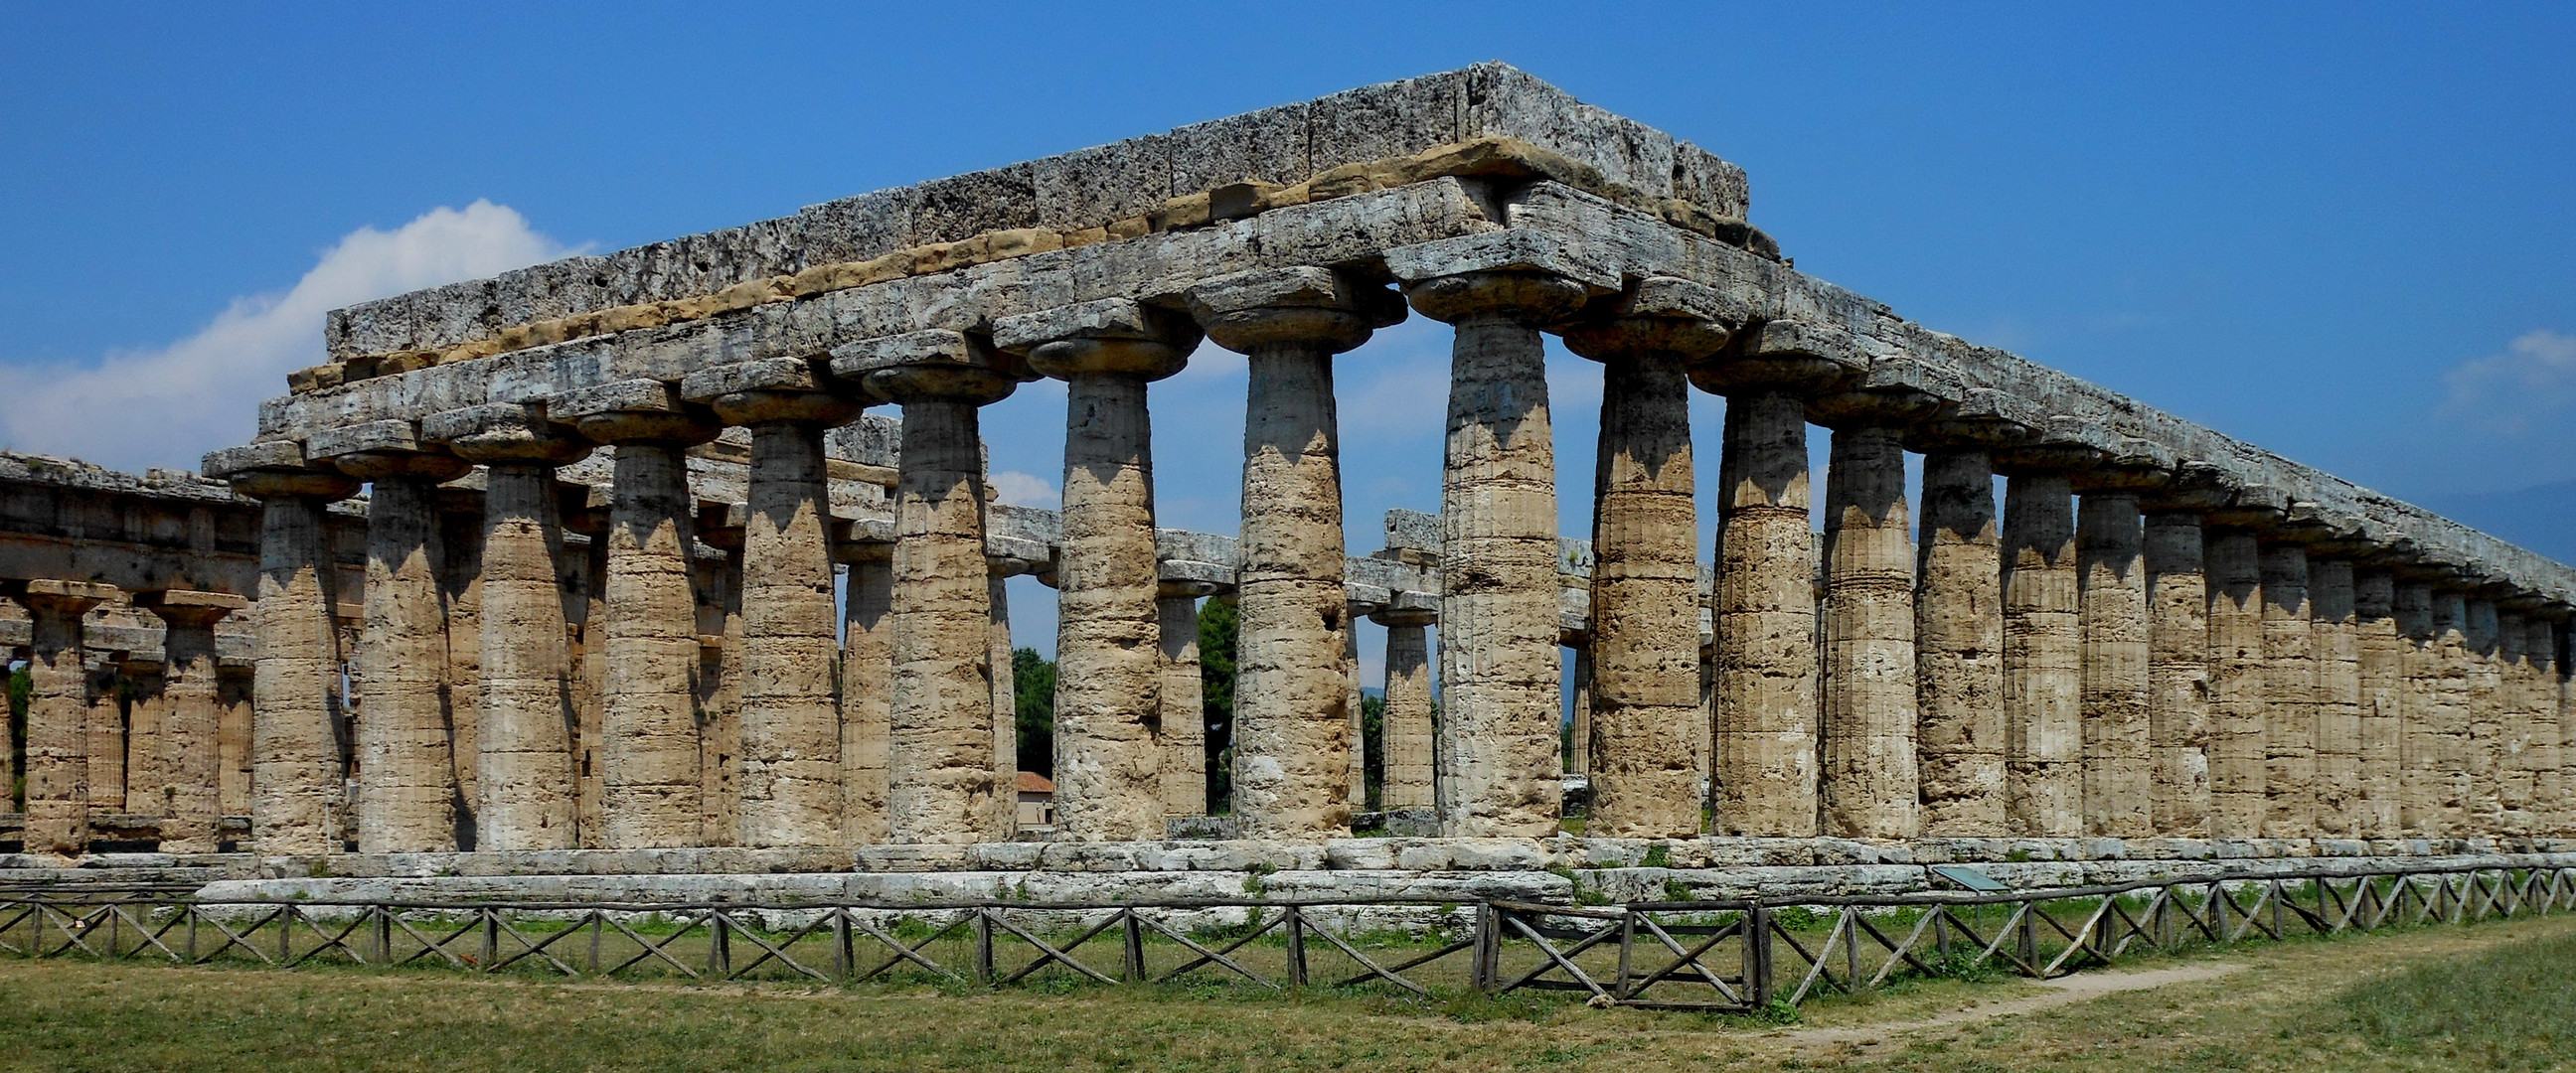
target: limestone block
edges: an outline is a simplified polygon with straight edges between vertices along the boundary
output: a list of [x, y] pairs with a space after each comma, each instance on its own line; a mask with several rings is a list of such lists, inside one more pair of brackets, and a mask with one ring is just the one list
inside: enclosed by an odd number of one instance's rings
[[958, 241], [988, 231], [1033, 226], [1040, 223], [1034, 169], [1030, 164], [1018, 164], [919, 184], [912, 240], [920, 244]]
[[1563, 278], [1602, 292], [1617, 290], [1622, 280], [1617, 266], [1590, 255], [1594, 252], [1545, 233], [1514, 229], [1463, 236], [1385, 250], [1387, 268], [1400, 280], [1411, 283], [1482, 272], [1524, 272]]
[[1288, 185], [1305, 181], [1313, 172], [1308, 153], [1308, 104], [1295, 103], [1177, 128], [1167, 136], [1172, 180], [1165, 196], [1175, 196], [1240, 181], [1254, 181]]
[[914, 213], [919, 195], [915, 188], [905, 187], [877, 191], [806, 206], [797, 213], [799, 241], [806, 266], [869, 260], [913, 245]]
[[1037, 226], [1059, 229], [1072, 229], [1144, 215], [1161, 208], [1170, 197], [1206, 187], [1177, 190], [1173, 182], [1173, 136], [1149, 135], [1040, 159], [1030, 165]]
[[[1675, 139], [1670, 135], [1578, 101], [1562, 91], [1506, 64], [1481, 64], [1468, 69], [1469, 84], [1458, 139], [1496, 135], [1515, 137], [1593, 165], [1610, 181], [1653, 194], [1679, 193], [1673, 189], [1677, 167]], [[1728, 215], [1742, 215], [1740, 207]]]
[[1309, 166], [1319, 174], [1338, 166], [1401, 156], [1461, 140], [1470, 75], [1465, 71], [1454, 71], [1349, 90], [1317, 99], [1308, 106]]

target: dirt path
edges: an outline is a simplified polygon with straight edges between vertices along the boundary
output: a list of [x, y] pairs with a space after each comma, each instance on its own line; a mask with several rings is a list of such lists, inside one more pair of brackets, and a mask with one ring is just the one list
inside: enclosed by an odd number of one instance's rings
[[2117, 993], [2220, 978], [2247, 966], [2237, 963], [2212, 963], [2124, 973], [2088, 972], [2033, 983], [2050, 992], [1979, 1004], [1922, 1019], [1863, 1026], [1798, 1029], [1769, 1034], [1765, 1038], [1796, 1044], [1854, 1047], [1862, 1054], [1879, 1053], [1897, 1034], [2029, 1013]]

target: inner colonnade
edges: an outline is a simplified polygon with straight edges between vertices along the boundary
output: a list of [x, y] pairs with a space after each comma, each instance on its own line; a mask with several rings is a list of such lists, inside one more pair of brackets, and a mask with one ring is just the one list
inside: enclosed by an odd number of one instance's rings
[[[319, 534], [328, 504], [368, 486], [355, 830], [361, 852], [456, 849], [456, 749], [477, 757], [473, 845], [480, 850], [965, 843], [1011, 838], [1007, 677], [978, 412], [1040, 376], [1067, 383], [1062, 535], [1035, 570], [1059, 590], [1056, 839], [1152, 841], [1189, 802], [1191, 600], [1223, 588], [1241, 611], [1231, 800], [1241, 836], [1306, 841], [1351, 833], [1357, 746], [1350, 665], [1355, 615], [1388, 626], [1387, 804], [1429, 806], [1446, 837], [1547, 837], [1560, 825], [1560, 641], [1585, 643], [1581, 754], [1594, 836], [2400, 838], [2562, 834], [2570, 570], [2473, 531], [2004, 353], [1936, 333], [1792, 268], [1743, 218], [1742, 173], [1691, 145], [1580, 104], [1510, 68], [1486, 64], [1005, 169], [813, 207], [795, 217], [335, 312], [330, 365], [298, 374], [249, 445], [209, 455], [207, 469], [262, 503], [254, 839], [264, 853], [335, 851], [336, 770], [321, 756], [336, 679], [333, 573]], [[1333, 360], [1412, 313], [1450, 325], [1454, 337], [1438, 534], [1365, 561], [1344, 548]], [[1177, 571], [1154, 526], [1150, 389], [1210, 344], [1249, 361], [1240, 537], [1230, 557]], [[749, 430], [740, 536], [739, 773], [730, 831], [708, 823], [687, 453], [732, 426]], [[579, 824], [556, 471], [598, 451], [611, 456], [601, 604], [600, 831]], [[1603, 391], [1586, 606], [1567, 614], [1544, 335], [1602, 366]], [[455, 621], [441, 617], [438, 488], [482, 472], [476, 737], [469, 745], [441, 721]], [[860, 540], [833, 494], [826, 435], [876, 406], [900, 415], [886, 531]], [[1695, 393], [1725, 400], [1716, 502], [1697, 502], [1689, 416]], [[1358, 598], [1357, 560], [1412, 567], [1419, 598]], [[1830, 435], [1821, 540], [1813, 532], [1809, 426]], [[1699, 511], [1717, 523], [1704, 590]]]

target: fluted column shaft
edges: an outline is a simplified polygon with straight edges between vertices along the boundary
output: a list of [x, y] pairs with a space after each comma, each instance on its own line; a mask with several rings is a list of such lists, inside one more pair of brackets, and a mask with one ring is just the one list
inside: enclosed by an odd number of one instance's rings
[[558, 568], [563, 543], [553, 465], [495, 461], [489, 465], [482, 568], [478, 768], [477, 849], [489, 851], [567, 849], [576, 846], [576, 776], [572, 752], [574, 723], [565, 612]]
[[2534, 733], [2541, 741], [2541, 753], [2533, 759], [2536, 831], [2545, 835], [2563, 835], [2569, 831], [2571, 805], [2566, 796], [2571, 786], [2565, 775], [2571, 744], [2567, 736], [2565, 675], [2567, 670], [2565, 651], [2565, 620], [2535, 617], [2532, 621], [2534, 655], [2539, 664], [2534, 668], [2536, 712]]
[[2149, 658], [2149, 735], [2153, 779], [2149, 795], [2150, 822], [2154, 833], [2169, 837], [2204, 837], [2209, 833], [2211, 701], [2208, 590], [2201, 515], [2193, 511], [2156, 511], [2145, 515], [2142, 551], [2146, 569]]
[[1351, 748], [1348, 753], [1347, 780], [1347, 802], [1355, 813], [1367, 809], [1367, 747], [1363, 696], [1357, 642], [1357, 621], [1366, 612], [1354, 606], [1346, 617], [1343, 635], [1343, 654], [1339, 665], [1344, 677], [1344, 708]]
[[2504, 755], [2504, 704], [2500, 647], [2501, 629], [2498, 610], [2493, 600], [2471, 595], [2464, 600], [2464, 626], [2461, 659], [2465, 684], [2465, 750], [2466, 796], [2463, 805], [2469, 835], [2484, 836], [2500, 833], [2502, 817], [2502, 772], [2507, 765]]
[[1825, 524], [1825, 586], [1822, 611], [1822, 834], [1839, 837], [1901, 839], [1920, 832], [1915, 744], [1917, 681], [1911, 525], [1906, 507], [1904, 449], [1894, 429], [1860, 426], [1836, 428], [1831, 439]]
[[1159, 638], [1161, 669], [1158, 723], [1156, 727], [1160, 794], [1165, 816], [1195, 816], [1208, 814], [1205, 749], [1204, 686], [1199, 650], [1197, 620], [1199, 590], [1166, 586], [1158, 596]]
[[2499, 818], [2498, 833], [2527, 834], [2531, 831], [2530, 816], [2533, 780], [2530, 766], [2537, 740], [2531, 729], [2538, 708], [2530, 688], [2532, 666], [2526, 633], [2528, 620], [2521, 614], [2499, 607], [2496, 653], [2499, 681], [2500, 726], [2496, 782], [2498, 786]]
[[161, 850], [174, 853], [209, 853], [217, 851], [221, 818], [219, 745], [221, 710], [217, 695], [217, 666], [214, 625], [245, 602], [239, 597], [209, 593], [165, 593], [148, 605], [165, 623], [164, 642], [162, 767], [170, 773], [169, 787], [162, 800]]
[[2404, 742], [2408, 719], [2404, 707], [2407, 694], [2406, 665], [2410, 643], [2401, 631], [2397, 617], [2397, 580], [2383, 569], [2358, 572], [2354, 582], [2356, 673], [2359, 701], [2361, 826], [2356, 837], [2391, 838], [2402, 836], [2402, 794]]
[[2362, 778], [2363, 735], [2357, 597], [2353, 567], [2349, 560], [2318, 557], [2310, 561], [2313, 648], [2315, 661], [2316, 761], [2315, 835], [2330, 838], [2369, 837]]
[[2005, 834], [2002, 572], [1991, 454], [1977, 447], [1927, 451], [1924, 464], [1923, 522], [1917, 614], [1918, 674], [1918, 749], [1924, 834], [1949, 837], [1996, 837]]
[[602, 790], [606, 848], [622, 849], [695, 846], [702, 842], [704, 827], [703, 749], [699, 735], [698, 681], [702, 659], [690, 569], [693, 504], [687, 484], [685, 446], [668, 441], [631, 441], [615, 445], [603, 612], [607, 667], [603, 691]]
[[1728, 396], [1723, 436], [1715, 603], [1718, 709], [1715, 769], [1719, 795], [1717, 829], [1727, 834], [1800, 837], [1816, 834], [1818, 809], [1814, 562], [1804, 406], [1799, 396], [1783, 391], [1747, 391]]
[[835, 681], [838, 650], [833, 594], [828, 487], [821, 421], [798, 419], [753, 423], [744, 550], [741, 722], [743, 775], [738, 840], [744, 846], [826, 846], [842, 840], [840, 742]]
[[843, 810], [846, 836], [851, 845], [870, 845], [885, 842], [889, 836], [890, 701], [893, 670], [891, 623], [893, 580], [890, 545], [872, 545], [848, 566], [844, 611], [841, 688], [842, 754], [845, 781]]
[[434, 506], [435, 479], [372, 472], [367, 534], [367, 581], [361, 642], [357, 657], [362, 676], [362, 714], [358, 721], [358, 850], [368, 853], [450, 851], [458, 848], [457, 795], [447, 691], [446, 598], [436, 572], [445, 555]]
[[[161, 767], [166, 755], [159, 744], [161, 665], [132, 659], [119, 663], [110, 657], [91, 670], [83, 741], [89, 808], [95, 812], [135, 812], [161, 816], [161, 796], [175, 777]], [[120, 678], [132, 684], [121, 688]]]
[[2436, 837], [2467, 837], [2478, 833], [2471, 810], [2473, 801], [2470, 621], [2468, 596], [2459, 590], [2435, 588], [2431, 600], [2430, 686], [2433, 696], [2431, 713], [2434, 792], [2428, 805]]
[[2082, 800], [2085, 834], [2106, 837], [2141, 837], [2153, 834], [2151, 663], [2143, 520], [2136, 491], [2105, 488], [2083, 492], [2078, 510], [2079, 612], [2081, 647]]
[[1381, 805], [1388, 810], [1433, 807], [1432, 775], [1434, 730], [1432, 721], [1427, 616], [1388, 621], [1382, 730], [1385, 743]]
[[[338, 633], [332, 618], [337, 586], [337, 562], [326, 536], [324, 495], [297, 494], [260, 485], [253, 474], [236, 481], [245, 492], [269, 492], [262, 502], [260, 573], [252, 620], [256, 641], [249, 740], [251, 845], [263, 855], [308, 855], [334, 852], [342, 847], [344, 784], [338, 705], [341, 664]], [[325, 491], [345, 494], [355, 483], [319, 472], [288, 475], [287, 481], [333, 485]]]
[[2316, 790], [2316, 668], [2307, 552], [2297, 545], [2268, 544], [2261, 547], [2262, 617], [2265, 698], [2265, 816], [2262, 834], [2272, 838], [2307, 838], [2315, 834]]
[[2401, 717], [2399, 771], [2400, 824], [2405, 835], [2413, 837], [2439, 837], [2446, 831], [2441, 804], [2445, 791], [2442, 761], [2446, 741], [2439, 724], [2441, 713], [2439, 642], [2435, 622], [2435, 591], [2429, 583], [2411, 578], [2398, 580], [2393, 586], [2392, 617], [2402, 642], [2398, 708]]
[[115, 592], [111, 587], [77, 582], [34, 581], [20, 597], [30, 614], [30, 697], [26, 711], [23, 845], [28, 853], [76, 856], [84, 852], [89, 838], [88, 772], [87, 767], [88, 679], [85, 662], [83, 616]]
[[1698, 716], [1698, 567], [1694, 466], [1689, 424], [1689, 391], [1682, 355], [1666, 348], [1638, 348], [1604, 357], [1598, 453], [1591, 633], [1577, 654], [1578, 716], [1576, 770], [1590, 775], [1592, 800], [1587, 830], [1603, 837], [1693, 837], [1702, 829], [1700, 785], [1708, 765], [1708, 727]]
[[2027, 836], [2074, 836], [2082, 831], [2081, 632], [2072, 491], [2066, 475], [2023, 471], [2008, 478], [2003, 529], [2004, 654], [2006, 711], [2007, 814], [2010, 831]]
[[2209, 586], [2208, 625], [2211, 660], [2212, 733], [2209, 757], [2212, 796], [2210, 834], [2222, 838], [2249, 838], [2261, 835], [2265, 816], [2266, 710], [2268, 706], [2264, 658], [2263, 561], [2260, 547], [2249, 531], [2213, 528], [2207, 535], [2205, 546]]
[[1064, 541], [1060, 562], [1055, 774], [1058, 825], [1067, 837], [1084, 840], [1150, 840], [1163, 836], [1163, 805], [1153, 724], [1159, 719], [1161, 674], [1150, 428], [1146, 379], [1132, 375], [1084, 372], [1068, 377], [1063, 505]]
[[1017, 744], [1015, 650], [1011, 635], [1007, 575], [992, 568], [988, 560], [987, 591], [987, 650], [992, 682], [988, 707], [992, 741], [992, 770], [995, 788], [988, 830], [991, 838], [1006, 841], [1017, 837], [1017, 775], [1019, 771]]
[[997, 800], [1009, 800], [1012, 787], [996, 786], [990, 580], [984, 550], [985, 511], [976, 403], [930, 397], [905, 404], [899, 470], [897, 536], [892, 564], [894, 676], [890, 707], [889, 813], [891, 837], [898, 842], [972, 842], [994, 833]]

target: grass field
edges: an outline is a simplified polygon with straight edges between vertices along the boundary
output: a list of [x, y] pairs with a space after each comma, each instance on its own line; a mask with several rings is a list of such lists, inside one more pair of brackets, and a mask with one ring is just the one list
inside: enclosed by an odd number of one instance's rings
[[[1225, 987], [1110, 988], [1062, 983], [990, 994], [929, 988], [848, 990], [779, 984], [554, 983], [430, 970], [182, 968], [69, 961], [0, 961], [0, 1070], [255, 1070], [261, 1073], [356, 1070], [1490, 1070], [1882, 1069], [1951, 1073], [2035, 1070], [2538, 1070], [2576, 1067], [2576, 920], [2556, 918], [2250, 946], [2129, 967], [2182, 976], [2181, 982], [2092, 999], [2022, 981], [1923, 980], [1856, 999], [1811, 1001], [1794, 1024], [1584, 1007], [1558, 999], [1401, 998], [1317, 989], [1282, 997]], [[2118, 977], [2088, 973], [2074, 979], [2104, 986]]]

